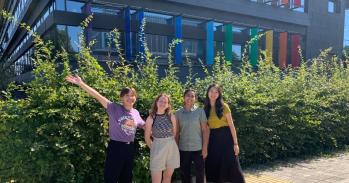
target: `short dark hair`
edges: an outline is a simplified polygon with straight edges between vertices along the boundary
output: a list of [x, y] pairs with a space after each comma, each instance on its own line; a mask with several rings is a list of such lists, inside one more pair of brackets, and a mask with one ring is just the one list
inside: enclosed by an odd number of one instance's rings
[[196, 96], [196, 91], [194, 89], [190, 88], [189, 88], [185, 90], [183, 95], [184, 97], [187, 93], [192, 92], [195, 94], [195, 98]]
[[122, 97], [126, 95], [131, 92], [132, 92], [133, 95], [137, 97], [137, 94], [135, 89], [133, 88], [126, 87], [124, 88], [120, 91], [120, 97]]

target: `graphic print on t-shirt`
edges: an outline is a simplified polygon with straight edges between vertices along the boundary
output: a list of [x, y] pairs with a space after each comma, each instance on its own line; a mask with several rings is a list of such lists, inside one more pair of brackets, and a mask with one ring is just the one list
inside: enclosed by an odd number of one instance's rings
[[124, 115], [126, 116], [123, 116], [118, 119], [118, 123], [119, 123], [123, 132], [128, 135], [134, 135], [136, 131], [136, 124], [133, 118], [131, 117], [133, 116]]

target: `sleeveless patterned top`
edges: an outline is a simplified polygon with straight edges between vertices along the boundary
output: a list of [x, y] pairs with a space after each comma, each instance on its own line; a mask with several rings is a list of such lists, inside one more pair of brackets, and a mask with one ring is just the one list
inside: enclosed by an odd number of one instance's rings
[[172, 137], [173, 135], [173, 126], [169, 116], [166, 114], [158, 115], [157, 113], [153, 121], [152, 132], [152, 136], [156, 138], [163, 138]]

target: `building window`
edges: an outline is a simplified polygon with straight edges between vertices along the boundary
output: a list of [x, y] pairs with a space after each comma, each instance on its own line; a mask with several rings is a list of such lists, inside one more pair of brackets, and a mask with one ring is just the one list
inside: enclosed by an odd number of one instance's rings
[[328, 0], [328, 12], [331, 13], [340, 13], [339, 2], [340, 1], [334, 0]]
[[144, 18], [145, 17], [147, 22], [149, 22], [161, 24], [171, 24], [173, 16], [161, 14], [149, 12], [145, 12], [144, 14]]
[[232, 47], [233, 56], [233, 60], [241, 60], [242, 54], [242, 50], [241, 52], [242, 48], [241, 45], [235, 44], [233, 44]]
[[69, 43], [68, 51], [69, 50], [71, 52], [78, 52], [79, 50], [79, 37], [81, 30], [81, 28], [76, 26], [67, 26], [67, 31], [70, 45]]
[[349, 53], [349, 10], [345, 10], [345, 18], [344, 31], [344, 35], [343, 46], [347, 53]]
[[55, 6], [57, 10], [60, 10], [65, 11], [66, 9], [65, 0], [56, 0], [56, 6]]
[[85, 4], [85, 3], [78, 2], [74, 1], [71, 1], [67, 0], [66, 3], [66, 8], [68, 12], [72, 12], [81, 13], [83, 12], [82, 9]]
[[161, 56], [167, 55], [168, 51], [168, 46], [169, 42], [168, 39], [170, 39], [166, 36], [158, 35], [146, 34], [146, 39], [147, 45], [151, 53], [155, 55], [163, 55]]

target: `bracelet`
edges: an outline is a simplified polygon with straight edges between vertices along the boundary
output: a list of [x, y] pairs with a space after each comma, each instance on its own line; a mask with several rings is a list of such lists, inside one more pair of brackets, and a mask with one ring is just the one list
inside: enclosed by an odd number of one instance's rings
[[239, 144], [235, 144], [233, 145], [237, 145]]

